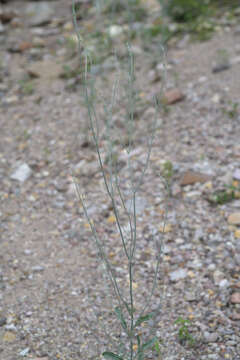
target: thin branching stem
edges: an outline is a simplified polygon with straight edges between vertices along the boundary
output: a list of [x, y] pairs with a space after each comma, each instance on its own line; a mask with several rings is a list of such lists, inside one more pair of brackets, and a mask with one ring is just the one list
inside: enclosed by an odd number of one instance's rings
[[127, 209], [124, 198], [123, 197], [122, 192], [120, 187], [118, 178], [117, 173], [115, 177], [116, 186], [118, 193], [120, 199], [124, 210], [127, 215], [128, 219], [128, 221], [130, 228], [130, 244], [132, 243], [133, 239], [133, 228], [131, 214], [129, 210]]
[[[86, 103], [87, 105], [90, 122], [90, 126], [95, 145], [99, 163], [100, 167], [100, 170], [103, 177], [105, 186], [107, 193], [111, 200], [113, 208], [113, 210], [116, 220], [117, 225], [120, 235], [123, 246], [125, 253], [125, 254], [129, 259], [129, 254], [128, 254], [125, 241], [120, 222], [119, 213], [117, 208], [116, 201], [109, 187], [106, 176], [106, 171], [105, 173], [102, 157], [100, 153], [99, 143], [96, 134], [94, 127], [92, 116], [92, 112], [91, 111], [94, 106], [89, 100], [89, 96], [86, 88], [85, 94], [86, 98]], [[95, 117], [96, 112], [94, 111], [93, 113]]]
[[[148, 139], [146, 158], [144, 162], [143, 167], [137, 179], [134, 173], [133, 160], [131, 154], [134, 144], [134, 119], [136, 104], [136, 91], [134, 86], [135, 76], [134, 57], [129, 44], [127, 44], [128, 58], [128, 74], [126, 94], [127, 99], [126, 114], [126, 130], [128, 137], [128, 143], [126, 148], [127, 154], [127, 167], [129, 172], [130, 192], [130, 205], [128, 210], [117, 172], [117, 163], [114, 154], [115, 147], [114, 140], [112, 136], [112, 125], [113, 113], [119, 87], [119, 78], [114, 84], [109, 104], [104, 103], [104, 110], [107, 146], [108, 171], [106, 169], [101, 151], [99, 122], [98, 113], [95, 106], [96, 101], [94, 84], [91, 80], [91, 74], [88, 72], [91, 67], [91, 58], [85, 48], [78, 29], [77, 24], [75, 6], [75, 0], [72, 0], [72, 9], [74, 25], [78, 40], [78, 46], [79, 54], [84, 65], [83, 84], [85, 101], [87, 108], [91, 133], [95, 146], [101, 174], [107, 194], [111, 202], [112, 207], [121, 241], [127, 261], [129, 281], [127, 301], [125, 299], [125, 295], [119, 286], [111, 264], [105, 251], [104, 244], [99, 237], [95, 225], [90, 217], [84, 200], [75, 181], [75, 187], [85, 215], [91, 229], [99, 255], [104, 265], [120, 309], [116, 311], [118, 317], [121, 321], [128, 338], [130, 349], [129, 359], [132, 360], [137, 356], [139, 360], [144, 358], [139, 353], [139, 348], [135, 357], [134, 354], [134, 341], [139, 339], [138, 346], [140, 347], [140, 341], [138, 336], [136, 335], [135, 328], [138, 324], [137, 322], [149, 307], [157, 284], [158, 276], [160, 265], [162, 241], [157, 250], [156, 262], [152, 285], [140, 315], [135, 320], [134, 275], [135, 258], [137, 246], [137, 207], [136, 200], [145, 176], [150, 160], [151, 151], [153, 146], [154, 137], [157, 121], [157, 111]], [[124, 234], [123, 227], [120, 220], [119, 201], [121, 207], [127, 216], [128, 223], [130, 228], [130, 234]], [[164, 215], [163, 234], [165, 231], [166, 218], [168, 211], [167, 204]], [[125, 311], [129, 314], [128, 321], [125, 321]], [[156, 111], [158, 108], [158, 102], [155, 98], [155, 103]], [[162, 49], [165, 65], [165, 56], [164, 49]], [[165, 80], [165, 68], [164, 66], [163, 70]], [[131, 6], [131, 0], [127, 5]], [[166, 187], [168, 190], [168, 184], [166, 183]], [[164, 80], [161, 85], [164, 86]]]
[[74, 179], [74, 182], [77, 194], [82, 206], [86, 217], [90, 226], [99, 254], [101, 258], [104, 263], [111, 282], [117, 299], [118, 299], [119, 306], [122, 308], [122, 304], [125, 304], [126, 302], [123, 297], [120, 291], [119, 287], [117, 283], [116, 278], [112, 269], [109, 261], [103, 249], [103, 247], [99, 238], [94, 224], [92, 220], [89, 216], [83, 197], [80, 193], [78, 185]]
[[[146, 300], [145, 304], [141, 312], [140, 313], [139, 318], [144, 314], [150, 305], [157, 283], [157, 277], [159, 273], [160, 262], [161, 258], [162, 242], [162, 240], [159, 248], [157, 245], [157, 261], [154, 273], [154, 277], [153, 282], [150, 293]], [[165, 205], [165, 210], [163, 222], [163, 227], [162, 231], [164, 235], [165, 232], [166, 222], [168, 215], [168, 205], [169, 189], [168, 184], [169, 183], [165, 182], [166, 190], [167, 193]]]

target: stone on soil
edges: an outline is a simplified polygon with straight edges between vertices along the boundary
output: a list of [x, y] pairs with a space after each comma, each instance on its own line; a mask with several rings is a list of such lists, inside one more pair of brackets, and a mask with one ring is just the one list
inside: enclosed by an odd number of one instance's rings
[[227, 279], [223, 279], [221, 280], [220, 280], [219, 284], [218, 284], [220, 288], [225, 288], [229, 287], [230, 283]]
[[9, 23], [13, 18], [17, 16], [18, 15], [14, 12], [16, 11], [6, 9], [2, 10], [4, 9], [0, 8], [0, 21], [3, 23]]
[[212, 177], [210, 175], [198, 172], [193, 171], [189, 170], [191, 171], [186, 171], [183, 176], [180, 182], [180, 184], [181, 186], [192, 185], [196, 183], [204, 183], [210, 180], [211, 180]]
[[154, 83], [160, 80], [160, 77], [157, 71], [155, 70], [157, 69], [151, 69], [148, 74], [148, 78], [151, 83]]
[[233, 178], [237, 180], [240, 180], [240, 169], [236, 169], [233, 174]]
[[3, 34], [5, 32], [5, 28], [1, 21], [0, 22], [0, 34]]
[[25, 181], [31, 176], [32, 171], [28, 164], [24, 163], [25, 164], [20, 165], [16, 170], [11, 176], [12, 181], [13, 180], [16, 180], [23, 183]]
[[177, 281], [183, 279], [187, 277], [187, 270], [185, 269], [181, 269], [174, 271], [170, 273], [170, 277], [171, 281]]
[[235, 212], [237, 213], [233, 213], [229, 215], [228, 219], [228, 223], [231, 225], [240, 225], [240, 212]]
[[216, 73], [227, 70], [230, 68], [230, 64], [228, 63], [223, 63], [225, 64], [220, 64], [213, 67], [212, 70], [213, 73]]
[[7, 320], [6, 317], [0, 317], [0, 327], [6, 324]]
[[167, 91], [164, 95], [163, 100], [166, 105], [171, 105], [184, 99], [184, 94], [178, 89], [174, 89]]
[[109, 28], [108, 32], [110, 36], [110, 37], [114, 38], [117, 37], [122, 34], [123, 30], [123, 27], [118, 25], [113, 25]]
[[214, 343], [216, 342], [218, 338], [218, 334], [216, 333], [210, 333], [207, 331], [205, 331], [204, 334], [204, 341], [207, 343]]
[[33, 266], [32, 269], [33, 272], [40, 272], [44, 271], [44, 267], [39, 265], [35, 265], [37, 266]]
[[82, 159], [75, 167], [76, 173], [83, 176], [94, 176], [99, 170], [99, 165], [97, 161], [90, 161], [92, 162], [85, 160], [87, 159]]
[[13, 332], [9, 331], [6, 331], [2, 338], [3, 342], [10, 342], [8, 343], [15, 341], [16, 337], [16, 336]]
[[240, 292], [235, 292], [237, 293], [233, 293], [231, 296], [230, 300], [232, 304], [240, 304]]
[[26, 13], [30, 19], [28, 23], [32, 26], [39, 26], [44, 25], [50, 22], [51, 22], [52, 18], [54, 15], [54, 9], [53, 4], [49, 4], [49, 3], [45, 1], [41, 1], [36, 3], [34, 2], [29, 3], [26, 8]]
[[240, 313], [234, 312], [231, 314], [231, 319], [234, 320], [239, 321], [240, 319]]
[[218, 270], [215, 270], [213, 274], [213, 277], [215, 285], [219, 285], [220, 284], [223, 279], [224, 281], [225, 276], [223, 272]]
[[235, 238], [240, 239], [240, 229], [237, 229], [234, 234]]
[[27, 348], [23, 349], [21, 352], [20, 350], [19, 356], [25, 357], [29, 352], [30, 350], [30, 348]]
[[41, 77], [45, 79], [55, 79], [60, 77], [63, 73], [63, 68], [59, 63], [58, 65], [55, 61], [47, 60], [45, 61], [38, 61], [33, 63], [29, 66], [27, 70], [29, 75], [36, 78], [40, 78]]

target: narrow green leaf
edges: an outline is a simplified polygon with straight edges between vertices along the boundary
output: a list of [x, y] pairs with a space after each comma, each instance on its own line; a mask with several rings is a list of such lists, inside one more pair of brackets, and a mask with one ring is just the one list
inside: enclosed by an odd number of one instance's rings
[[143, 360], [144, 352], [146, 350], [150, 348], [154, 348], [152, 347], [156, 346], [156, 344], [157, 340], [158, 342], [157, 337], [155, 337], [145, 343], [138, 349], [137, 358], [139, 360]]
[[159, 342], [157, 339], [155, 342], [155, 349], [158, 355], [162, 354], [161, 353], [160, 346], [159, 347]]
[[136, 327], [140, 325], [144, 322], [149, 320], [150, 319], [154, 316], [154, 312], [147, 314], [139, 317], [137, 321], [136, 322], [134, 327]]
[[157, 338], [155, 337], [153, 338], [142, 345], [141, 350], [142, 351], [144, 351], [149, 348], [153, 347], [157, 340]]
[[144, 356], [143, 352], [141, 351], [140, 340], [140, 336], [138, 335], [137, 337], [138, 345], [137, 360], [143, 360], [143, 356]]
[[185, 325], [186, 324], [190, 324], [190, 320], [189, 319], [185, 319], [181, 317], [179, 317], [175, 322], [175, 324], [180, 324]]
[[127, 324], [123, 316], [121, 309], [118, 307], [116, 307], [115, 310], [115, 312], [118, 318], [119, 319], [122, 326], [124, 330], [127, 330]]
[[125, 360], [124, 359], [116, 354], [115, 354], [111, 352], [104, 352], [102, 355], [107, 359], [121, 360]]
[[138, 348], [140, 348], [141, 343], [140, 336], [138, 334], [137, 336]]
[[131, 309], [127, 303], [126, 302], [124, 303], [130, 316], [132, 315], [132, 313]]
[[138, 350], [137, 357], [138, 360], [143, 360], [143, 353], [140, 352], [141, 344], [141, 342], [140, 335], [137, 335]]

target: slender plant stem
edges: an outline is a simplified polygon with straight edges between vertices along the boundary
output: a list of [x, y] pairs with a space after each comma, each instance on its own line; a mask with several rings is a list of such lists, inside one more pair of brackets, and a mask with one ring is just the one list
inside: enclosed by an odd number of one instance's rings
[[[148, 142], [146, 156], [140, 175], [136, 180], [132, 163], [131, 152], [134, 145], [134, 113], [136, 106], [136, 91], [134, 85], [135, 78], [134, 67], [134, 57], [129, 44], [127, 44], [128, 58], [128, 74], [126, 94], [127, 98], [126, 115], [126, 131], [128, 135], [128, 143], [126, 148], [127, 154], [127, 165], [129, 173], [130, 191], [130, 205], [128, 210], [124, 197], [124, 192], [121, 188], [117, 172], [117, 166], [114, 156], [115, 144], [112, 135], [112, 123], [114, 107], [116, 103], [117, 94], [119, 86], [119, 78], [113, 85], [110, 104], [104, 102], [104, 113], [107, 144], [108, 172], [106, 169], [101, 151], [99, 122], [98, 113], [95, 106], [95, 88], [89, 72], [89, 65], [91, 68], [91, 58], [85, 48], [78, 29], [77, 24], [75, 6], [75, 0], [72, 0], [72, 8], [74, 25], [78, 40], [78, 47], [80, 59], [84, 64], [83, 83], [85, 102], [87, 107], [90, 129], [95, 146], [101, 174], [107, 194], [111, 203], [122, 245], [127, 262], [129, 281], [128, 292], [126, 298], [122, 288], [120, 288], [112, 267], [111, 263], [104, 248], [104, 243], [100, 240], [95, 225], [90, 217], [82, 195], [80, 193], [79, 188], [75, 180], [74, 181], [77, 193], [82, 206], [83, 210], [91, 229], [99, 255], [104, 265], [119, 307], [116, 312], [118, 317], [121, 321], [124, 330], [128, 338], [128, 347], [130, 347], [130, 354], [128, 354], [128, 359], [132, 360], [136, 358], [143, 360], [143, 355], [141, 352], [140, 339], [136, 334], [135, 328], [138, 320], [145, 312], [150, 305], [157, 283], [158, 272], [159, 273], [161, 249], [158, 249], [153, 281], [152, 285], [140, 315], [135, 316], [134, 281], [135, 271], [135, 258], [137, 246], [137, 206], [136, 202], [138, 193], [142, 184], [149, 163], [157, 121], [157, 111], [155, 117], [153, 127], [148, 138]], [[119, 202], [127, 217], [130, 230], [130, 236], [125, 236], [120, 219]], [[134, 342], [137, 338], [139, 348], [135, 357], [134, 355]], [[131, 15], [131, 11], [132, 1], [127, 1], [129, 16]], [[167, 208], [164, 214], [164, 218], [163, 233], [165, 230]], [[158, 102], [155, 98], [155, 106], [158, 110]], [[129, 314], [127, 321], [125, 320], [126, 312]]]

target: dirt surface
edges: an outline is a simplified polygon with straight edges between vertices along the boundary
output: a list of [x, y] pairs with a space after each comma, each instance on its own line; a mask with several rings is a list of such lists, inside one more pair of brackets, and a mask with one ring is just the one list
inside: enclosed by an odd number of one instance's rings
[[[48, 2], [54, 12], [46, 23], [33, 26], [27, 13], [28, 2], [13, 1], [1, 6], [1, 14], [8, 13], [11, 20], [1, 17], [4, 29], [1, 34], [0, 95], [0, 245], [0, 360], [28, 359], [57, 360], [96, 359], [109, 344], [104, 328], [113, 337], [120, 331], [111, 312], [111, 296], [107, 291], [105, 277], [89, 227], [75, 193], [71, 172], [76, 175], [81, 192], [87, 194], [87, 203], [90, 217], [94, 219], [97, 231], [105, 240], [107, 253], [114, 266], [119, 283], [124, 286], [128, 282], [126, 263], [117, 233], [110, 200], [106, 195], [89, 129], [87, 112], [82, 96], [82, 86], [78, 77], [70, 76], [66, 64], [71, 69], [76, 58], [75, 52], [69, 57], [72, 33], [70, 4], [66, 1]], [[240, 124], [239, 105], [240, 83], [240, 34], [237, 22], [223, 22], [218, 31], [206, 42], [192, 42], [188, 36], [170, 41], [167, 51], [167, 76], [164, 89], [165, 99], [157, 115], [157, 124], [151, 159], [137, 200], [138, 228], [135, 289], [137, 308], [142, 305], [153, 279], [155, 249], [154, 238], [163, 240], [162, 257], [157, 287], [153, 299], [153, 309], [160, 303], [160, 311], [155, 323], [156, 333], [161, 343], [162, 360], [240, 359]], [[136, 109], [134, 128], [134, 152], [130, 156], [133, 160], [134, 177], [138, 178], [146, 158], [148, 130], [155, 112], [150, 99], [154, 94], [162, 97], [160, 90], [163, 84], [162, 58], [155, 58], [157, 40], [145, 51], [137, 38], [132, 45], [135, 56], [137, 81], [140, 101]], [[129, 182], [124, 125], [124, 109], [121, 103], [113, 115], [116, 144], [114, 148], [119, 164], [119, 176], [123, 185]], [[108, 99], [115, 73], [108, 56], [96, 70], [96, 86], [102, 96]], [[194, 344], [189, 343], [190, 337], [181, 338], [179, 330], [181, 325], [174, 323], [180, 317], [188, 321], [188, 334], [195, 339]], [[162, 180], [163, 175], [169, 178], [171, 193], [167, 199]], [[95, 19], [91, 14], [83, 25], [92, 29]], [[99, 146], [106, 160], [106, 140], [103, 136]], [[163, 215], [168, 204], [167, 224], [163, 234]], [[127, 226], [127, 220], [122, 216], [123, 226]], [[125, 185], [125, 195], [129, 188]]]

